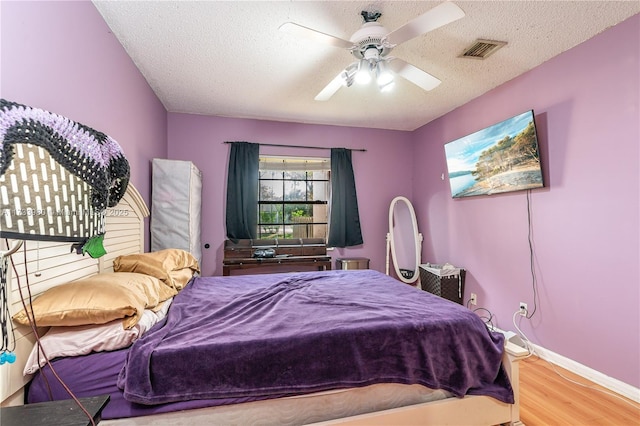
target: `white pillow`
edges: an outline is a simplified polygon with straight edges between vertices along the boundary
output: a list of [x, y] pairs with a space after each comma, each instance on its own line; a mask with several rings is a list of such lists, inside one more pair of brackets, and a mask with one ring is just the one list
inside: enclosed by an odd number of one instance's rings
[[[67, 326], [53, 326], [40, 340], [47, 358], [52, 361], [54, 358], [84, 355], [94, 352], [111, 351], [127, 347], [159, 321], [165, 317], [172, 299], [170, 299], [163, 303], [160, 309], [156, 312], [150, 309], [145, 309], [138, 323], [130, 329], [124, 329], [122, 320], [116, 320], [108, 323], [97, 325]], [[38, 364], [38, 345], [35, 344], [28, 359], [23, 372], [24, 375], [32, 374], [47, 363], [45, 357], [40, 350], [40, 360]]]

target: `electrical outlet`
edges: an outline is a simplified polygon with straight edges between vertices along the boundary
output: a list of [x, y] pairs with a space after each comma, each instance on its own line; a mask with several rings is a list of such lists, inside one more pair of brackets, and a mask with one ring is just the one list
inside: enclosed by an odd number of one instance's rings
[[526, 316], [528, 312], [527, 305], [525, 302], [520, 302], [519, 307], [519, 312], [521, 316]]
[[470, 304], [473, 305], [477, 305], [477, 295], [475, 293], [471, 293], [470, 298]]

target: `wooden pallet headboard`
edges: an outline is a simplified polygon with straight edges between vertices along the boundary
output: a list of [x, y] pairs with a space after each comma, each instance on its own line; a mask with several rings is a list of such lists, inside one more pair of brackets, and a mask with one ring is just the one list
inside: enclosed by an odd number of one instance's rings
[[[99, 259], [93, 259], [87, 255], [83, 256], [70, 252], [71, 243], [61, 243], [25, 241], [28, 274], [31, 293], [34, 297], [52, 287], [99, 273], [113, 272], [113, 260], [120, 255], [140, 253], [144, 251], [144, 218], [149, 217], [149, 210], [139, 193], [130, 183], [124, 197], [116, 207], [108, 209], [106, 213], [106, 231], [104, 244], [107, 254]], [[15, 351], [17, 358], [15, 363], [0, 365], [0, 402], [2, 406], [17, 405], [22, 404], [24, 386], [30, 378], [22, 376], [24, 365], [35, 341], [33, 334], [28, 327], [14, 325], [16, 344]], [[10, 288], [9, 300], [11, 315], [15, 314], [22, 309], [18, 284], [10, 262], [9, 266]], [[12, 255], [24, 293], [26, 284], [24, 254], [23, 247]], [[6, 250], [4, 239], [0, 244], [0, 249]], [[47, 330], [42, 328], [39, 333]]]

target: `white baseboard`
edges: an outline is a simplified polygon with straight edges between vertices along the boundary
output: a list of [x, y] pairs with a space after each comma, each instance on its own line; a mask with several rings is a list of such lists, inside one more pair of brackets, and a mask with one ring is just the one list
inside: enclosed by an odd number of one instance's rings
[[[600, 372], [561, 355], [535, 344], [529, 342], [529, 344], [540, 358], [565, 369], [605, 388], [617, 394], [630, 399], [640, 404], [640, 389], [619, 380], [606, 375]], [[511, 333], [494, 327], [494, 330], [502, 333], [507, 336]]]
[[593, 382], [611, 391], [634, 401], [640, 404], [640, 389], [600, 372], [554, 352], [537, 345], [530, 343], [539, 357]]

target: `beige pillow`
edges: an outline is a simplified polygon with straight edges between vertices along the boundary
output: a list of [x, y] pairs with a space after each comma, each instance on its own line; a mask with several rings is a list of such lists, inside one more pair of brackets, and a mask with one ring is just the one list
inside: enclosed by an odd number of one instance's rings
[[120, 256], [115, 259], [113, 263], [115, 272], [135, 272], [149, 275], [157, 278], [164, 282], [167, 286], [180, 290], [185, 286], [195, 273], [199, 273], [200, 269], [197, 261], [193, 255], [185, 250], [177, 249], [166, 249], [149, 253], [144, 253]]
[[191, 279], [196, 271], [195, 271], [189, 267], [169, 272], [169, 278], [173, 283], [173, 287], [180, 291]]
[[[123, 325], [126, 330], [133, 327], [139, 320], [145, 308], [152, 309], [162, 302], [171, 291], [156, 278], [142, 274], [132, 273], [107, 273], [94, 275], [90, 277], [51, 288], [33, 300], [32, 306], [37, 326], [74, 326], [90, 324], [103, 324], [118, 319], [123, 319]], [[17, 323], [25, 325], [29, 324], [24, 308], [12, 317]]]

